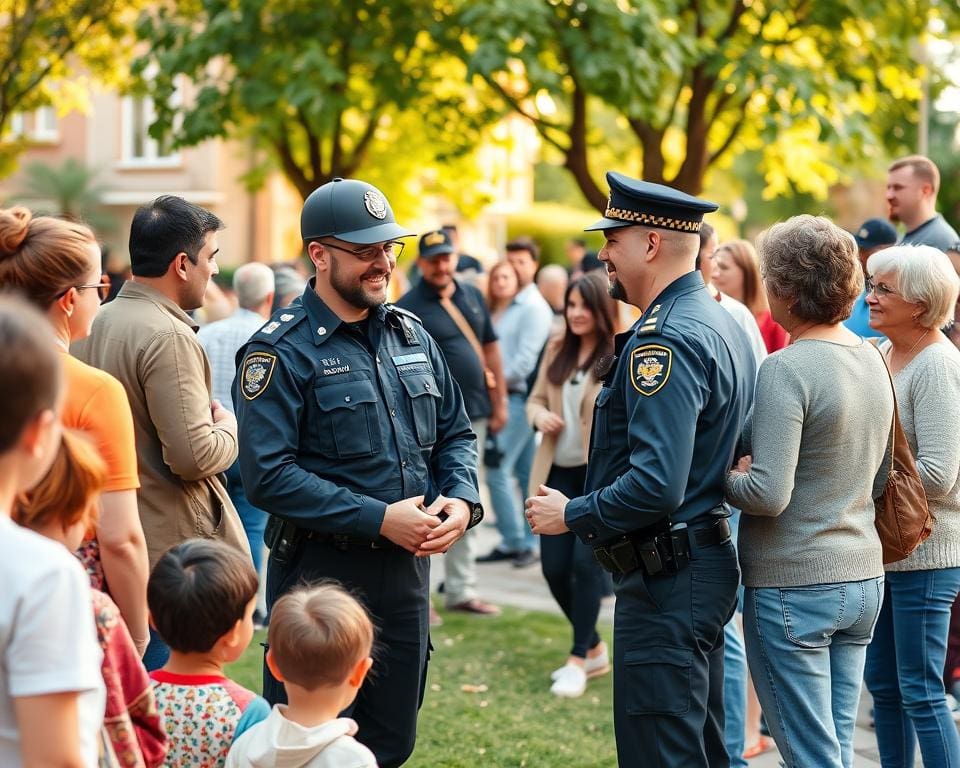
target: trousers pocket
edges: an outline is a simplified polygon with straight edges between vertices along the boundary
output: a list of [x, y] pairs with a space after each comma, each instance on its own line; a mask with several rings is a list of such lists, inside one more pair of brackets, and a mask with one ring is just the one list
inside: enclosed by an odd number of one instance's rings
[[786, 638], [795, 645], [805, 648], [821, 648], [830, 645], [832, 637], [839, 627], [844, 611], [845, 596], [844, 585], [832, 585], [827, 584], [779, 589]]
[[687, 714], [690, 710], [691, 686], [692, 650], [672, 647], [657, 647], [626, 651], [624, 659], [624, 667], [626, 710], [628, 715], [660, 715], [679, 716]]

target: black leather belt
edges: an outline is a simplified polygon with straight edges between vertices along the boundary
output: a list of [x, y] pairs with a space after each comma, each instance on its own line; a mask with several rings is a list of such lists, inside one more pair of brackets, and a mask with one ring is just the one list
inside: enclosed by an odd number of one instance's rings
[[345, 535], [323, 533], [306, 529], [299, 529], [304, 539], [320, 543], [329, 543], [340, 549], [358, 548], [363, 549], [384, 549], [397, 548], [396, 544], [382, 537], [373, 540]]
[[625, 575], [642, 568], [647, 575], [674, 574], [688, 565], [691, 557], [695, 557], [697, 550], [726, 543], [732, 536], [727, 518], [719, 518], [712, 522], [692, 528], [680, 523], [652, 535], [648, 530], [628, 534], [613, 542], [594, 548], [594, 555], [601, 566], [612, 573]]

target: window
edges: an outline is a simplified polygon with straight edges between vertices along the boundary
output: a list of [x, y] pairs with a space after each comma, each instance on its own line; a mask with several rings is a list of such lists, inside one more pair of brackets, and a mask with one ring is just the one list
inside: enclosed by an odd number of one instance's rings
[[[149, 132], [150, 127], [156, 119], [156, 112], [152, 98], [144, 96], [128, 96], [123, 99], [122, 112], [122, 161], [124, 165], [139, 167], [167, 167], [180, 165], [180, 153], [173, 149], [169, 137], [159, 141], [151, 136]], [[180, 93], [178, 87], [172, 98], [173, 106], [179, 103]]]
[[33, 129], [31, 133], [31, 138], [37, 141], [50, 142], [55, 142], [59, 140], [59, 136], [58, 121], [56, 111], [53, 107], [49, 106], [38, 108], [34, 113], [33, 118]]

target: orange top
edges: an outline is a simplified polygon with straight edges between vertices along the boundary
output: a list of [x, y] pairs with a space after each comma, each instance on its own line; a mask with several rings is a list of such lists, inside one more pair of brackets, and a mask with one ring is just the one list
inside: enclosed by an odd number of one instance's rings
[[104, 492], [139, 489], [139, 480], [132, 414], [126, 393], [121, 383], [109, 374], [86, 364], [65, 353], [64, 368], [66, 383], [66, 398], [61, 419], [64, 426], [87, 433], [96, 445], [108, 467], [108, 476]]

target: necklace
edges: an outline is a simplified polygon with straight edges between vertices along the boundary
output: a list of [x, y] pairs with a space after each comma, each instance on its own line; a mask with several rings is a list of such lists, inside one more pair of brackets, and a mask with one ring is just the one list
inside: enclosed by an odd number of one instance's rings
[[[903, 356], [905, 362], [909, 361], [913, 352], [928, 333], [928, 332], [925, 328], [909, 349]], [[889, 351], [889, 358], [892, 364], [894, 349], [892, 342]]]
[[798, 334], [794, 335], [791, 331], [791, 343], [800, 340], [803, 336], [817, 326], [815, 324], [811, 324], [806, 328]]

